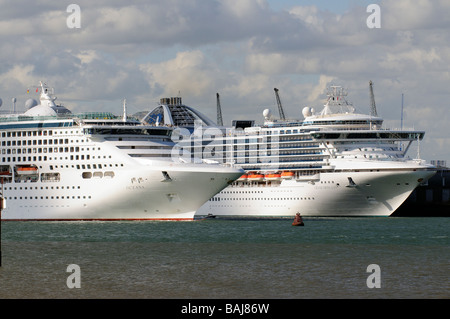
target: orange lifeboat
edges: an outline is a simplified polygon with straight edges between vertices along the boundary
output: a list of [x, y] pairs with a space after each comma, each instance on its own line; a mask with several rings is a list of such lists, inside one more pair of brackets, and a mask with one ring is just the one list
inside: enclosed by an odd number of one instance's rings
[[251, 174], [248, 175], [248, 180], [251, 181], [262, 181], [264, 179], [264, 175], [255, 173]]
[[279, 180], [281, 178], [281, 174], [277, 173], [273, 173], [269, 174], [266, 174], [265, 177], [266, 180]]
[[36, 174], [38, 170], [36, 166], [16, 166], [16, 170], [17, 174], [22, 175], [31, 175]]
[[286, 172], [282, 172], [281, 174], [281, 178], [286, 179], [292, 179], [294, 176], [294, 172], [284, 171]]
[[237, 181], [246, 181], [248, 179], [248, 175], [247, 174], [243, 174], [242, 176], [237, 179]]

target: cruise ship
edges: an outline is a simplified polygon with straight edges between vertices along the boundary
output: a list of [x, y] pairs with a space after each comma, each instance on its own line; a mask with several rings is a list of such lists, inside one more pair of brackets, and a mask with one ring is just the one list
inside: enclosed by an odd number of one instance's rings
[[1, 192], [6, 204], [0, 215], [3, 220], [193, 220], [195, 212], [212, 197], [242, 175], [242, 169], [202, 163], [198, 164], [185, 163], [172, 157], [172, 129], [165, 126], [144, 125], [126, 114], [126, 102], [123, 117], [104, 112], [74, 114], [64, 106], [56, 104], [53, 90], [41, 82], [40, 89], [40, 103], [32, 99], [27, 100], [25, 112], [3, 112], [0, 117], [1, 151], [0, 170]]
[[197, 215], [238, 216], [242, 217], [257, 216], [274, 217], [293, 216], [298, 212], [303, 216], [389, 216], [399, 207], [417, 186], [435, 174], [435, 168], [419, 159], [409, 159], [406, 155], [412, 143], [423, 139], [425, 132], [413, 130], [394, 130], [383, 128], [383, 119], [376, 115], [376, 110], [369, 115], [357, 113], [352, 104], [347, 101], [347, 93], [342, 87], [334, 86], [329, 88], [326, 103], [320, 113], [309, 107], [302, 108], [304, 120], [275, 119], [267, 108], [263, 113], [264, 125], [255, 125], [255, 121], [233, 121], [232, 127], [219, 126], [195, 109], [183, 104], [180, 97], [161, 99], [160, 104], [141, 118], [142, 123], [176, 126], [173, 136], [176, 145], [173, 151], [187, 162], [202, 159], [230, 164], [244, 169], [246, 173], [212, 198], [197, 211]]

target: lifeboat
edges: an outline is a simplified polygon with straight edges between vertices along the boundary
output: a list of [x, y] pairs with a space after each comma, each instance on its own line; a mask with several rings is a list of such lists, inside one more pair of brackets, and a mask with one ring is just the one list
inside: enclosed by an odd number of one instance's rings
[[287, 172], [282, 172], [281, 174], [281, 178], [286, 179], [292, 179], [294, 176], [295, 175], [294, 172], [293, 172], [285, 171]]
[[33, 175], [37, 174], [38, 170], [39, 169], [35, 166], [25, 165], [21, 166], [16, 166], [15, 170], [18, 175]]
[[259, 174], [253, 173], [255, 174], [249, 174], [248, 176], [248, 180], [251, 181], [262, 181], [264, 179], [264, 175], [260, 174]]
[[281, 174], [277, 173], [273, 173], [269, 174], [266, 174], [265, 177], [266, 180], [279, 180], [281, 178]]
[[246, 181], [248, 179], [248, 175], [247, 174], [243, 174], [242, 176], [237, 179], [237, 181]]

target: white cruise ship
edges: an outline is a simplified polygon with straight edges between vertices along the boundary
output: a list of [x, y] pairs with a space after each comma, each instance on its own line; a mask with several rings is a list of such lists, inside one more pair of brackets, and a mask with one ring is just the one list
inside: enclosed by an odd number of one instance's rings
[[108, 113], [93, 113], [73, 114], [63, 106], [54, 104], [56, 97], [47, 86], [41, 83], [40, 104], [32, 99], [27, 101], [28, 110], [23, 113], [7, 114], [3, 113], [0, 117], [1, 151], [0, 170], [1, 192], [6, 201], [6, 205], [1, 214], [2, 219], [9, 220], [192, 220], [197, 209], [244, 173], [241, 169], [205, 164], [188, 164], [172, 159], [171, 154], [173, 143], [170, 137], [172, 129], [165, 127], [145, 126], [136, 119], [127, 118], [125, 102], [123, 116], [119, 117]]
[[407, 159], [406, 154], [412, 142], [423, 139], [424, 131], [393, 130], [382, 128], [383, 119], [375, 115], [356, 114], [354, 107], [346, 100], [346, 94], [341, 87], [330, 87], [326, 104], [320, 113], [308, 107], [303, 108], [304, 120], [274, 120], [269, 110], [264, 110], [264, 125], [255, 126], [253, 121], [233, 121], [233, 128], [220, 127], [196, 110], [181, 103], [181, 98], [162, 99], [160, 105], [140, 120], [147, 124], [157, 123], [179, 127], [172, 136], [177, 145], [174, 151], [186, 161], [201, 158], [234, 165], [243, 168], [246, 172], [243, 176], [212, 198], [197, 211], [198, 215], [214, 214], [220, 216], [294, 216], [298, 211], [303, 216], [389, 216], [399, 207], [417, 186], [435, 174], [435, 168], [419, 159]]

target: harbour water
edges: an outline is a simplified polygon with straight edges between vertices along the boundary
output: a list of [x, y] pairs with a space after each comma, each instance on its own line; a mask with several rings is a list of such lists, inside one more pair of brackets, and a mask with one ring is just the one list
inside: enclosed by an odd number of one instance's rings
[[[140, 221], [132, 222], [2, 222], [2, 266], [0, 270], [0, 298], [78, 298], [211, 299], [234, 299], [369, 298], [399, 298], [446, 299], [450, 297], [450, 218], [418, 218], [379, 217], [375, 218], [304, 218], [305, 227], [292, 227], [292, 219], [256, 219], [246, 220], [218, 218], [185, 222]], [[73, 274], [67, 267], [74, 264], [79, 266], [78, 279], [79, 288], [69, 288], [68, 279]], [[369, 265], [378, 265], [379, 271], [368, 270]], [[371, 286], [370, 282], [379, 282], [379, 288]]]

